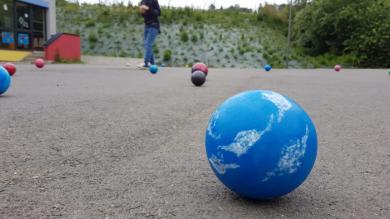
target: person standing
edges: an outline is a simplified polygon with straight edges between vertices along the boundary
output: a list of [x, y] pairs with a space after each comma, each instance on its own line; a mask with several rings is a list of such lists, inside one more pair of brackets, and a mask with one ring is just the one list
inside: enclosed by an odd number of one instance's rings
[[144, 35], [144, 62], [137, 66], [141, 69], [147, 69], [150, 65], [154, 65], [155, 63], [153, 51], [153, 47], [155, 40], [157, 36], [160, 32], [160, 26], [159, 17], [161, 14], [161, 10], [159, 5], [158, 0], [142, 0], [139, 8], [140, 12], [144, 19], [145, 24]]

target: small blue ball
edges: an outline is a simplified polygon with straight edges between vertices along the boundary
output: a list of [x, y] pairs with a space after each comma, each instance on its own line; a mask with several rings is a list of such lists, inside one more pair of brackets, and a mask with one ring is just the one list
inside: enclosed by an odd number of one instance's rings
[[297, 103], [277, 92], [258, 90], [241, 93], [226, 100], [211, 116], [206, 133], [205, 143], [208, 160], [212, 169], [220, 181], [231, 190], [245, 198], [260, 200], [268, 200], [283, 196], [293, 191], [303, 183], [310, 173], [314, 165], [317, 154], [317, 136], [314, 124], [304, 110]]
[[155, 65], [151, 65], [149, 69], [149, 70], [152, 74], [156, 74], [158, 71], [158, 67]]
[[272, 67], [269, 65], [265, 65], [264, 68], [266, 72], [267, 70], [267, 72], [272, 70]]
[[11, 78], [8, 72], [4, 67], [0, 66], [0, 95], [1, 95], [6, 92], [9, 88], [11, 84]]

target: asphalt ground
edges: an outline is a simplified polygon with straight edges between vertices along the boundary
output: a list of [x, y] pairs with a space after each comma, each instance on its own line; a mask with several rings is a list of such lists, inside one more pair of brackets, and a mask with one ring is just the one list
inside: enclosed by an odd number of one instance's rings
[[[330, 69], [310, 70], [274, 70], [270, 72], [253, 69], [211, 69], [205, 86], [198, 88], [190, 83], [190, 69], [161, 68], [157, 75], [119, 65], [49, 65], [40, 70], [30, 65], [19, 65], [10, 90], [0, 98], [0, 218], [284, 218], [390, 218], [390, 77], [385, 70], [343, 70], [338, 73]], [[319, 149], [316, 164], [308, 180], [298, 189], [286, 196], [273, 201], [261, 202], [242, 199], [224, 187], [214, 175], [205, 156], [204, 136], [210, 114], [227, 98], [242, 91], [254, 89], [272, 90], [284, 94], [298, 102], [311, 117], [318, 131]]]

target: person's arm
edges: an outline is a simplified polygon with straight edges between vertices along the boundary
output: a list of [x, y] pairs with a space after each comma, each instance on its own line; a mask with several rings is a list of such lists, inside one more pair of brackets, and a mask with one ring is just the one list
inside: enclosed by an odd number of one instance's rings
[[150, 13], [154, 16], [155, 16], [157, 17], [161, 15], [161, 11], [158, 1], [156, 0], [153, 6], [155, 7], [151, 7]]
[[147, 4], [146, 0], [142, 0], [140, 4], [139, 8], [141, 15], [142, 15], [144, 16], [149, 9], [149, 5], [148, 7]]

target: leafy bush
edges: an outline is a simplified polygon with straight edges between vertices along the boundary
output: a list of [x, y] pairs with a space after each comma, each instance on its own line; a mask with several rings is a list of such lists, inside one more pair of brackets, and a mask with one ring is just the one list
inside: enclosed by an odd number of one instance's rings
[[139, 50], [137, 54], [137, 58], [140, 58], [138, 59], [143, 58], [143, 53], [140, 51]]
[[127, 53], [125, 51], [121, 50], [119, 54], [120, 57], [127, 57]]
[[165, 50], [163, 56], [163, 60], [166, 62], [170, 61], [172, 58], [172, 51], [170, 50]]
[[257, 21], [265, 22], [267, 24], [272, 27], [277, 28], [280, 30], [286, 30], [288, 19], [288, 7], [282, 7], [282, 11], [277, 9], [272, 5], [265, 4], [265, 5], [260, 7], [258, 11], [257, 17]]
[[159, 53], [159, 49], [156, 43], [155, 45], [154, 43], [153, 48], [153, 53], [156, 55], [160, 54]]
[[357, 57], [356, 65], [364, 67], [390, 67], [390, 1], [386, 0], [363, 0], [357, 1], [347, 0], [314, 0], [312, 3], [298, 13], [295, 19], [294, 38], [299, 45], [305, 47], [308, 54], [315, 56], [323, 55], [327, 53], [338, 56], [351, 55]]
[[198, 41], [198, 38], [196, 34], [194, 34], [193, 36], [192, 34], [191, 40], [194, 44], [195, 43]]
[[91, 32], [88, 37], [89, 42], [92, 43], [96, 43], [98, 40], [96, 33], [92, 32]]
[[100, 36], [104, 31], [103, 28], [99, 28], [97, 32]]
[[85, 26], [88, 27], [94, 27], [95, 25], [95, 21], [93, 20], [89, 20], [86, 24]]
[[188, 42], [189, 38], [188, 33], [186, 31], [182, 31], [180, 34], [180, 40], [184, 43]]

